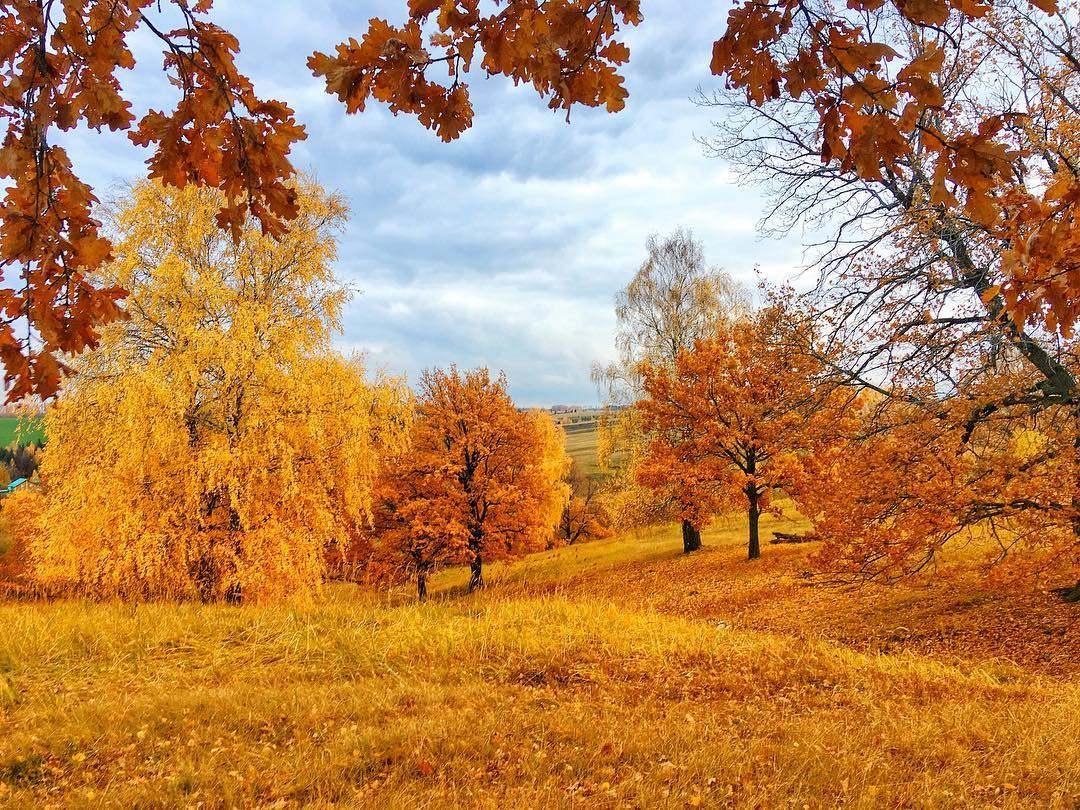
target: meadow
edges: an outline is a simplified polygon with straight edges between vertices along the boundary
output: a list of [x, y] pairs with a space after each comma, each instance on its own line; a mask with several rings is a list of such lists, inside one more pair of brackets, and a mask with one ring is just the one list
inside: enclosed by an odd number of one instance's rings
[[553, 419], [564, 431], [566, 439], [566, 451], [585, 475], [598, 478], [602, 475], [597, 459], [598, 430], [599, 410], [586, 410], [562, 414], [554, 414]]
[[[1075, 808], [1080, 800], [1080, 647], [1076, 608], [1045, 593], [986, 592], [958, 561], [948, 582], [837, 588], [810, 581], [805, 572], [810, 546], [767, 546], [759, 565], [743, 560], [742, 524], [734, 519], [705, 532], [705, 551], [683, 558], [675, 527], [644, 531], [492, 566], [486, 592], [464, 595], [465, 570], [449, 570], [437, 577], [429, 604], [415, 604], [407, 588], [380, 596], [351, 585], [333, 584], [316, 602], [291, 606], [9, 602], [0, 606], [0, 801], [9, 806], [364, 806], [833, 807], [977, 806]], [[768, 521], [767, 528], [798, 529], [797, 521]]]
[[41, 444], [44, 440], [44, 427], [40, 419], [29, 419], [13, 416], [0, 416], [0, 447], [6, 447], [16, 442], [21, 445], [32, 444]]

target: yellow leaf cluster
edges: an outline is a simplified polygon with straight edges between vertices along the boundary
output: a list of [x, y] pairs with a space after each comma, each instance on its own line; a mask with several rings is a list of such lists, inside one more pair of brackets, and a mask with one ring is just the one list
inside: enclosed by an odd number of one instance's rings
[[288, 235], [277, 241], [249, 222], [236, 243], [221, 233], [214, 218], [222, 204], [216, 192], [190, 187], [179, 191], [148, 183], [136, 187], [114, 214], [117, 247], [106, 280], [129, 289], [128, 318], [105, 329], [99, 351], [86, 356], [72, 385], [47, 417], [48, 445], [40, 464], [45, 504], [30, 544], [34, 576], [49, 589], [130, 598], [266, 599], [315, 592], [324, 576], [328, 548], [348, 543], [369, 519], [373, 484], [383, 454], [397, 450], [407, 432], [411, 409], [404, 388], [394, 381], [366, 381], [360, 361], [341, 358], [329, 345], [348, 291], [333, 278], [334, 233], [347, 215], [343, 202], [310, 183], [299, 184], [300, 213]]

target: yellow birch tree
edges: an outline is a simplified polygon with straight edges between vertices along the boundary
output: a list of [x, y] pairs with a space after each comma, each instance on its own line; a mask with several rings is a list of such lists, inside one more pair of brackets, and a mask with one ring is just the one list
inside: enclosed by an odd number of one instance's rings
[[298, 183], [300, 213], [291, 230], [279, 241], [262, 233], [257, 223], [248, 222], [236, 243], [218, 228], [219, 192], [191, 187], [179, 191], [144, 182], [112, 213], [117, 245], [103, 281], [128, 289], [127, 318], [104, 329], [99, 350], [85, 356], [64, 395], [47, 415], [48, 444], [41, 461], [44, 506], [29, 543], [34, 576], [50, 590], [127, 598], [268, 599], [313, 593], [324, 577], [328, 548], [348, 543], [369, 520], [373, 485], [382, 455], [398, 450], [412, 416], [405, 390], [393, 381], [366, 382], [360, 362], [336, 355], [329, 344], [349, 291], [332, 276], [336, 232], [347, 216], [343, 202], [312, 183]]

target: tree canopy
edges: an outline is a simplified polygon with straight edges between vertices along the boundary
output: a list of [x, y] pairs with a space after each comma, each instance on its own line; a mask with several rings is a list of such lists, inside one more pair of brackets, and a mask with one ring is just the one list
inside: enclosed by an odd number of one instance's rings
[[335, 250], [334, 233], [346, 214], [339, 199], [306, 182], [297, 189], [298, 215], [283, 239], [263, 235], [256, 221], [248, 221], [236, 243], [217, 227], [220, 193], [190, 186], [180, 192], [146, 181], [119, 205], [115, 225], [118, 235], [115, 259], [101, 269], [107, 280], [130, 289], [129, 317], [105, 327], [100, 348], [80, 359], [79, 374], [46, 416], [48, 441], [41, 463], [43, 507], [29, 546], [35, 577], [50, 590], [142, 598], [259, 599], [314, 592], [324, 578], [326, 548], [348, 544], [368, 521], [381, 457], [399, 448], [411, 415], [397, 383], [365, 381], [360, 363], [335, 355], [329, 342], [347, 294], [329, 269]]
[[420, 381], [417, 414], [408, 449], [386, 466], [371, 563], [376, 578], [395, 580], [416, 578], [421, 598], [426, 594], [426, 578], [445, 563], [467, 564], [471, 568], [470, 590], [483, 586], [483, 563], [517, 557], [526, 552], [540, 550], [551, 544], [569, 492], [564, 480], [570, 460], [565, 455], [563, 434], [546, 413], [519, 411], [508, 395], [504, 376], [493, 378], [486, 369], [463, 372], [454, 367], [425, 373]]
[[[692, 348], [696, 341], [710, 337], [720, 325], [751, 312], [749, 292], [722, 269], [706, 263], [703, 246], [689, 229], [679, 228], [667, 236], [651, 235], [646, 241], [646, 257], [628, 284], [615, 294], [617, 361], [594, 366], [592, 375], [609, 410], [600, 421], [599, 461], [616, 478], [612, 503], [616, 518], [623, 527], [652, 523], [690, 508], [677, 502], [670, 491], [640, 487], [637, 472], [647, 440], [638, 412], [628, 407], [643, 397], [642, 364], [672, 367], [681, 353]], [[685, 552], [700, 548], [700, 530], [687, 517], [683, 526]]]
[[669, 490], [682, 506], [681, 517], [699, 527], [733, 508], [745, 510], [748, 516], [748, 555], [752, 560], [760, 556], [759, 516], [772, 507], [776, 492], [796, 495], [812, 477], [830, 445], [843, 439], [839, 422], [853, 403], [843, 392], [821, 384], [821, 365], [786, 334], [789, 327], [785, 310], [774, 305], [743, 319], [719, 327], [712, 336], [697, 341], [692, 349], [680, 353], [673, 367], [645, 363], [642, 367], [645, 397], [637, 404], [650, 442], [638, 475], [642, 483], [656, 489]]

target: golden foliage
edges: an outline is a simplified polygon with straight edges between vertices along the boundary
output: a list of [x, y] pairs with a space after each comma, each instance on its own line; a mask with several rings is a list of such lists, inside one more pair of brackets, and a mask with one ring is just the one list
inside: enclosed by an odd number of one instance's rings
[[538, 471], [542, 495], [539, 502], [539, 519], [542, 525], [553, 528], [560, 521], [564, 507], [571, 497], [571, 486], [568, 480], [572, 462], [566, 451], [566, 437], [564, 432], [547, 411], [535, 410], [528, 413], [539, 450], [538, 462]]
[[564, 479], [568, 465], [563, 434], [547, 413], [519, 411], [508, 396], [505, 377], [492, 379], [486, 368], [463, 373], [454, 368], [425, 373], [421, 381], [417, 417], [408, 449], [388, 463], [381, 486], [371, 571], [377, 579], [400, 580], [416, 577], [420, 596], [425, 596], [426, 577], [447, 563], [468, 563], [472, 568], [471, 589], [482, 585], [482, 563], [511, 558], [545, 548], [551, 541], [569, 491]]
[[[815, 531], [825, 542], [817, 563], [830, 571], [895, 579], [937, 562], [946, 544], [970, 542], [973, 537], [989, 537], [982, 554], [983, 563], [1009, 562], [995, 577], [1047, 574], [1080, 579], [1080, 552], [1076, 534], [1080, 521], [1080, 465], [1075, 411], [1065, 406], [1033, 414], [1027, 407], [995, 407], [991, 413], [979, 414], [978, 401], [1000, 402], [998, 394], [987, 387], [1016, 385], [1003, 373], [986, 384], [971, 387], [963, 398], [928, 407], [901, 400], [887, 402], [865, 416], [856, 440], [830, 451], [819, 468], [818, 479], [800, 504], [815, 522]], [[973, 411], [984, 418], [974, 423]]]
[[131, 290], [127, 319], [105, 329], [100, 350], [87, 356], [66, 395], [47, 415], [48, 442], [40, 467], [46, 502], [31, 548], [35, 576], [47, 587], [98, 596], [257, 599], [312, 593], [323, 578], [326, 546], [346, 544], [369, 517], [372, 488], [382, 453], [397, 449], [410, 418], [403, 393], [395, 382], [367, 383], [358, 360], [345, 361], [328, 344], [347, 294], [329, 270], [336, 251], [333, 233], [347, 213], [341, 201], [310, 183], [300, 186], [300, 211], [289, 234], [279, 241], [263, 234], [249, 221], [237, 243], [222, 235], [215, 220], [222, 201], [215, 192], [190, 187], [180, 192], [145, 182], [116, 212], [117, 258], [106, 270], [108, 280]]
[[44, 504], [43, 498], [37, 490], [23, 486], [0, 501], [0, 595], [6, 590], [21, 592], [30, 585], [30, 564], [27, 540], [32, 534], [39, 520]]
[[733, 508], [746, 509], [749, 519], [749, 557], [759, 557], [758, 519], [762, 512], [771, 509], [774, 492], [799, 492], [814, 475], [816, 457], [841, 439], [838, 425], [849, 403], [844, 395], [818, 385], [822, 364], [799, 346], [800, 335], [789, 334], [788, 315], [782, 306], [772, 306], [740, 321], [718, 327], [713, 336], [697, 342], [693, 349], [679, 354], [673, 368], [645, 363], [641, 366], [646, 398], [637, 404], [650, 445], [638, 472], [640, 482], [665, 493], [678, 504], [680, 517], [697, 527]]

